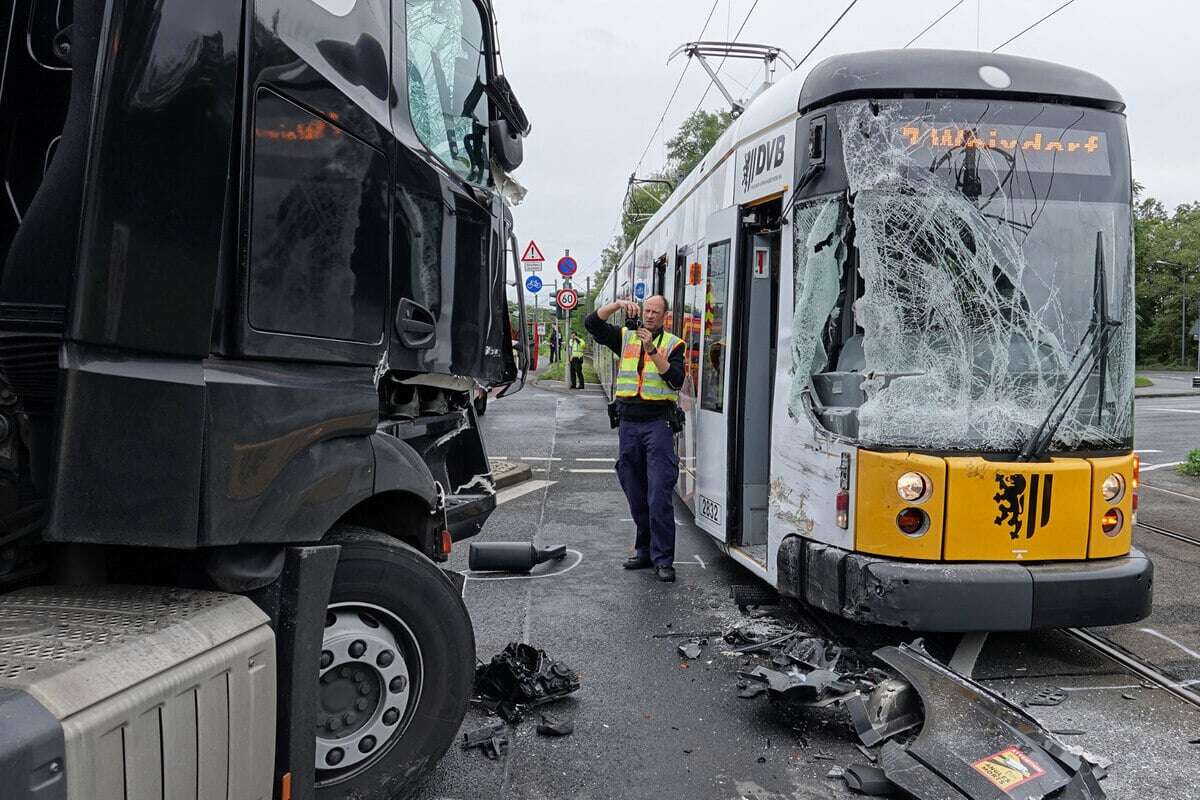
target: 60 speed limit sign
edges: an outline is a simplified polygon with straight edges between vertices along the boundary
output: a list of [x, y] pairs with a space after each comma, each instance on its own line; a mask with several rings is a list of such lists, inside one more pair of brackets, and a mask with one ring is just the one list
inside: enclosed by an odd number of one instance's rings
[[576, 290], [572, 288], [563, 288], [556, 293], [556, 303], [558, 307], [566, 311], [573, 310], [578, 304], [578, 295]]

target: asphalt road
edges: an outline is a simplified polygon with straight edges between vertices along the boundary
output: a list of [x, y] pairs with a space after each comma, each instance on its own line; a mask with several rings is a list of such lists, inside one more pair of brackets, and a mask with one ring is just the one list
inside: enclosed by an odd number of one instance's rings
[[[514, 397], [493, 403], [484, 419], [489, 454], [534, 464], [534, 480], [506, 490], [479, 540], [532, 540], [540, 545], [567, 544], [572, 551], [564, 563], [541, 566], [535, 579], [468, 580], [463, 594], [475, 622], [478, 655], [485, 660], [515, 639], [534, 643], [581, 672], [582, 690], [546, 711], [575, 719], [575, 734], [558, 740], [536, 735], [536, 716], [509, 730], [510, 749], [498, 762], [454, 745], [419, 796], [425, 800], [457, 798], [753, 798], [757, 800], [820, 800], [853, 797], [839, 780], [826, 777], [831, 766], [864, 761], [845, 717], [838, 710], [791, 712], [735, 696], [739, 660], [714, 640], [694, 662], [680, 658], [670, 633], [717, 630], [743, 619], [729, 599], [729, 585], [753, 580], [690, 523], [687, 509], [678, 507], [677, 584], [660, 584], [645, 572], [629, 573], [618, 567], [631, 546], [631, 523], [613, 471], [617, 437], [608, 427], [601, 395], [529, 388]], [[1019, 702], [1046, 687], [1067, 689], [1067, 700], [1057, 707], [1030, 709], [1068, 742], [1116, 761], [1105, 786], [1110, 798], [1153, 796], [1162, 800], [1193, 798], [1195, 747], [1186, 743], [1200, 734], [1200, 712], [1161, 691], [1145, 688], [1109, 661], [1057, 631], [989, 637], [974, 671], [977, 678]], [[1139, 446], [1160, 450], [1167, 460], [1186, 449], [1179, 430], [1192, 422], [1190, 415], [1165, 423], [1151, 445], [1141, 439], [1157, 423], [1145, 422], [1139, 405]], [[845, 639], [865, 649], [906, 638], [904, 632], [843, 627]], [[1172, 593], [1171, 620], [1187, 618], [1185, 552], [1176, 555], [1182, 575]], [[1142, 541], [1148, 534], [1139, 531], [1139, 546], [1159, 548], [1160, 578], [1176, 567], [1167, 545]], [[489, 722], [481, 709], [471, 708], [463, 731]], [[466, 571], [466, 547], [459, 547], [449, 566]], [[946, 658], [956, 641], [935, 640], [930, 647]], [[1165, 618], [1153, 622], [1158, 629], [1184, 635]], [[1174, 477], [1166, 469], [1150, 472], [1157, 484]], [[1143, 508], [1159, 506], [1144, 495]]]
[[[1102, 634], [1151, 662], [1179, 680], [1200, 689], [1200, 545], [1183, 544], [1139, 524], [1134, 533], [1135, 545], [1150, 555], [1155, 564], [1155, 602], [1151, 617], [1137, 624], [1102, 630]], [[1142, 478], [1137, 521], [1200, 540], [1200, 479], [1180, 475], [1175, 467], [1193, 449], [1200, 448], [1200, 397], [1138, 399], [1135, 408], [1135, 446], [1142, 458]]]

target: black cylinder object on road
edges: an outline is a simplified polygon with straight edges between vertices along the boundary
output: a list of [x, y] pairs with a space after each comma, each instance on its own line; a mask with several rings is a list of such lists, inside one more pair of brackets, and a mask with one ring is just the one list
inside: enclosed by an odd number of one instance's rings
[[469, 555], [469, 569], [473, 571], [500, 571], [525, 573], [530, 571], [534, 566], [552, 560], [560, 560], [566, 556], [566, 546], [562, 545], [544, 549], [538, 549], [530, 542], [485, 542], [487, 543], [471, 543]]

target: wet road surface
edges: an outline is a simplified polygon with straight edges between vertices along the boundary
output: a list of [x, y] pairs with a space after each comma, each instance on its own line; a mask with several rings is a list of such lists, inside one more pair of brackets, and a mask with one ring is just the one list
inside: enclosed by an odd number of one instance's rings
[[[599, 394], [549, 391], [533, 387], [491, 405], [484, 420], [489, 454], [533, 464], [534, 480], [506, 491], [479, 540], [533, 540], [540, 546], [566, 544], [572, 551], [564, 562], [539, 567], [536, 579], [468, 579], [463, 594], [475, 622], [479, 658], [488, 659], [512, 640], [524, 639], [580, 672], [583, 688], [545, 711], [575, 720], [575, 734], [558, 740], [536, 735], [537, 713], [508, 731], [511, 749], [498, 762], [454, 745], [419, 796], [423, 798], [738, 798], [808, 800], [854, 797], [840, 780], [825, 777], [832, 766], [864, 761], [846, 717], [838, 710], [785, 712], [760, 699], [736, 698], [738, 659], [714, 638], [698, 660], [684, 661], [666, 634], [723, 629], [743, 619], [729, 598], [729, 586], [753, 579], [722, 554], [710, 538], [691, 525], [688, 509], [678, 507], [677, 584], [660, 584], [648, 572], [626, 572], [618, 565], [629, 553], [633, 530], [612, 466], [617, 447]], [[1103, 785], [1111, 798], [1155, 797], [1161, 800], [1195, 797], [1194, 767], [1200, 748], [1187, 742], [1200, 736], [1200, 712], [1160, 690], [1146, 688], [1115, 664], [1059, 631], [989, 637], [977, 662], [975, 677], [1019, 703], [1046, 687], [1067, 688], [1067, 699], [1057, 707], [1028, 709], [1065, 740], [1116, 762]], [[1185, 606], [1187, 575], [1200, 553], [1176, 552], [1139, 530], [1137, 542], [1160, 560], [1160, 580], [1179, 566], [1181, 576], [1150, 627], [1184, 635]], [[865, 647], [908, 639], [902, 632], [847, 628], [843, 634]], [[490, 720], [473, 707], [462, 729], [469, 730]], [[452, 557], [450, 567], [466, 570], [466, 543]], [[1172, 646], [1148, 636], [1166, 659]], [[931, 642], [947, 654], [954, 641]]]

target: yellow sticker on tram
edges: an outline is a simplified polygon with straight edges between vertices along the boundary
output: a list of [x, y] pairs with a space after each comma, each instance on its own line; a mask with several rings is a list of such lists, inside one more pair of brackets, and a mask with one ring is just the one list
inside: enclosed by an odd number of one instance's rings
[[1006, 749], [973, 763], [972, 767], [997, 787], [1006, 792], [1045, 774], [1045, 770], [1038, 765], [1033, 759], [1014, 746]]

